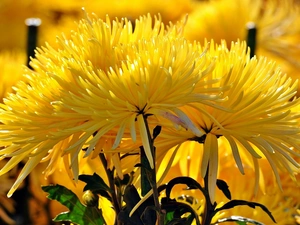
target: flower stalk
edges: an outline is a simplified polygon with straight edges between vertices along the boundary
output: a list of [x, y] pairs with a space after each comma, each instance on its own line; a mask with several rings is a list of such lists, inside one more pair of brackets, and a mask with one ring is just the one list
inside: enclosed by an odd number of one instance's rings
[[215, 213], [216, 203], [212, 204], [210, 199], [208, 187], [209, 183], [209, 162], [207, 168], [206, 173], [204, 179], [204, 187], [203, 191], [202, 191], [205, 198], [205, 206], [204, 213], [202, 219], [203, 222], [201, 223], [204, 225], [210, 225], [214, 215], [215, 215]]
[[247, 37], [247, 41], [246, 39], [247, 44], [250, 49], [250, 58], [252, 58], [255, 54], [256, 47], [256, 43], [257, 29], [254, 22], [249, 22], [247, 25], [247, 32], [248, 30]]
[[[159, 202], [159, 198], [157, 185], [156, 180], [156, 174], [155, 157], [155, 153], [154, 138], [151, 137], [149, 126], [147, 122], [147, 117], [143, 115], [143, 120], [146, 128], [147, 134], [148, 139], [152, 156], [153, 162], [154, 167], [152, 168], [151, 169], [150, 164], [146, 155], [143, 147], [140, 147], [141, 151], [141, 156], [140, 154], [141, 162], [141, 190], [142, 196], [145, 196], [152, 188], [153, 192], [153, 196], [154, 204], [155, 208], [159, 215], [160, 215], [161, 211], [161, 207]], [[158, 216], [158, 225], [162, 225], [163, 223], [160, 216]]]
[[[102, 163], [106, 172], [107, 177], [109, 182], [109, 186], [111, 191], [110, 191], [112, 199], [113, 206], [116, 213], [116, 215], [118, 215], [121, 209], [120, 202], [118, 201], [117, 194], [115, 190], [115, 186], [113, 170], [108, 169], [107, 166], [107, 161], [104, 154], [102, 153], [100, 153], [99, 156]], [[120, 225], [116, 218], [115, 223], [115, 225]]]
[[148, 160], [144, 150], [143, 146], [140, 146], [140, 154], [141, 172], [141, 195], [144, 196], [151, 190], [151, 186], [149, 177], [151, 172], [151, 168]]
[[35, 50], [37, 46], [38, 32], [38, 27], [40, 26], [41, 22], [42, 21], [38, 18], [29, 18], [25, 20], [25, 24], [26, 24], [28, 28], [27, 47], [27, 65], [31, 70], [32, 68], [30, 65], [31, 57], [34, 57], [35, 53]]

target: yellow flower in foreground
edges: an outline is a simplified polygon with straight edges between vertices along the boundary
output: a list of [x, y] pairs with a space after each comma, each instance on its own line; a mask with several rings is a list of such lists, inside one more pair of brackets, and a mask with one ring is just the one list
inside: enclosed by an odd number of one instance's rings
[[[293, 158], [293, 156], [299, 157], [299, 144], [300, 132], [298, 119], [300, 112], [291, 112], [292, 107], [299, 106], [299, 99], [290, 100], [295, 95], [298, 83], [294, 83], [276, 67], [275, 63], [262, 58], [258, 59], [254, 57], [250, 59], [244, 52], [246, 48], [238, 43], [232, 45], [229, 52], [225, 54], [219, 49], [226, 48], [225, 42], [222, 47], [210, 48], [210, 54], [216, 54], [217, 60], [212, 79], [221, 79], [221, 86], [232, 86], [224, 91], [224, 95], [229, 97], [227, 101], [219, 102], [213, 107], [201, 104], [190, 104], [181, 108], [182, 113], [188, 116], [199, 129], [207, 135], [197, 137], [188, 130], [164, 127], [155, 144], [159, 158], [164, 156], [164, 152], [174, 146], [177, 155], [183, 154], [183, 158], [190, 156], [193, 161], [192, 165], [199, 165], [202, 178], [208, 171], [209, 179], [209, 192], [213, 203], [214, 199], [219, 159], [223, 154], [219, 147], [221, 137], [228, 141], [234, 159], [241, 173], [244, 174], [244, 167], [242, 163], [246, 163], [255, 169], [257, 184], [261, 173], [259, 169], [259, 158], [266, 158], [270, 164], [279, 185], [280, 183], [278, 169], [286, 169], [293, 179], [295, 168], [300, 166]], [[189, 155], [185, 145], [179, 146], [186, 141], [195, 141], [199, 147], [193, 147], [192, 151], [198, 151]], [[197, 154], [202, 155], [202, 159], [197, 158]]]
[[300, 29], [298, 25], [300, 22], [300, 11], [299, 4], [296, 4], [294, 0], [239, 0], [212, 0], [198, 2], [197, 7], [189, 14], [189, 18], [185, 30], [185, 37], [188, 39], [203, 42], [205, 38], [209, 39], [213, 39], [218, 43], [225, 39], [229, 43], [232, 41], [243, 40], [247, 40], [247, 27], [251, 24], [257, 29], [256, 46], [255, 54], [259, 56], [265, 56], [269, 57], [273, 60], [277, 61], [282, 70], [295, 80], [299, 78], [300, 64], [300, 47], [299, 43]]
[[[215, 60], [203, 47], [197, 44], [191, 44], [182, 37], [183, 24], [173, 25], [167, 28], [158, 18], [153, 19], [148, 15], [136, 20], [134, 32], [131, 22], [126, 19], [111, 21], [107, 16], [106, 21], [101, 20], [94, 16], [92, 20], [87, 17], [78, 24], [78, 30], [72, 34], [71, 39], [59, 38], [60, 49], [56, 50], [48, 46], [38, 50], [36, 57], [31, 64], [35, 71], [26, 70], [27, 81], [18, 83], [15, 94], [10, 94], [1, 106], [0, 140], [5, 148], [0, 151], [1, 157], [11, 157], [9, 161], [0, 171], [0, 176], [13, 168], [20, 161], [28, 159], [16, 182], [7, 195], [11, 195], [21, 182], [40, 161], [49, 161], [45, 174], [49, 176], [56, 166], [57, 160], [63, 157], [67, 167], [71, 166], [74, 178], [78, 177], [78, 155], [82, 148], [86, 148], [85, 158], [93, 152], [128, 152], [137, 148], [134, 143], [141, 143], [152, 167], [153, 163], [145, 121], [154, 126], [160, 124], [160, 118], [177, 117], [175, 123], [179, 121], [195, 135], [201, 136], [202, 132], [195, 127], [184, 113], [178, 112], [178, 108], [188, 103], [195, 102], [202, 102], [210, 104], [210, 100], [219, 99], [219, 92], [222, 88], [208, 87], [213, 83], [218, 82], [209, 79]], [[107, 142], [112, 144], [102, 148]], [[113, 137], [114, 141], [110, 142]]]

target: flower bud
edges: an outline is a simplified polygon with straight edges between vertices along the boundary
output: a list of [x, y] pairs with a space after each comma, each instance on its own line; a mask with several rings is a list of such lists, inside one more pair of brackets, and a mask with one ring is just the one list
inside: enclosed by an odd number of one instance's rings
[[83, 201], [84, 204], [88, 207], [98, 207], [99, 196], [91, 191], [90, 190], [86, 190], [88, 191], [85, 191], [82, 197]]

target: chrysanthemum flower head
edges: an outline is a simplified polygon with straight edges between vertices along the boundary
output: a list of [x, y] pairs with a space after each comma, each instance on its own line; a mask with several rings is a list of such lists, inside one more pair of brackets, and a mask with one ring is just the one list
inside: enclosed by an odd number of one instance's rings
[[1, 141], [6, 147], [0, 151], [0, 155], [4, 157], [11, 157], [10, 161], [1, 169], [0, 174], [5, 173], [22, 160], [28, 158], [27, 162], [14, 186], [9, 193], [10, 195], [30, 171], [41, 161], [50, 161], [45, 173], [50, 174], [55, 168], [57, 160], [63, 156], [66, 166], [71, 165], [74, 178], [78, 176], [78, 154], [84, 146], [87, 156], [93, 152], [128, 152], [137, 147], [126, 144], [126, 148], [120, 148], [124, 143], [122, 137], [143, 145], [151, 166], [153, 166], [153, 157], [150, 151], [149, 141], [150, 135], [147, 130], [147, 123], [154, 126], [160, 124], [160, 118], [166, 118], [174, 123], [179, 123], [196, 135], [201, 136], [202, 132], [192, 123], [184, 113], [178, 113], [176, 109], [190, 102], [208, 102], [219, 99], [219, 93], [222, 88], [211, 88], [207, 86], [219, 81], [209, 79], [209, 75], [213, 69], [215, 57], [207, 54], [205, 48], [197, 44], [191, 44], [182, 37], [183, 24], [166, 26], [160, 21], [160, 17], [153, 18], [149, 15], [136, 20], [134, 30], [131, 22], [126, 19], [111, 21], [108, 16], [105, 21], [98, 19], [94, 14], [91, 20], [88, 16], [78, 24], [78, 30], [73, 32], [71, 39], [63, 37], [58, 38], [60, 47], [58, 51], [48, 46], [38, 50], [36, 56], [30, 65], [35, 69], [26, 71], [27, 81], [19, 83], [16, 89], [16, 94], [11, 94], [2, 106], [1, 115]]
[[[220, 141], [220, 137], [224, 138], [228, 143], [237, 166], [242, 174], [244, 173], [244, 164], [245, 162], [256, 170], [256, 178], [258, 184], [259, 176], [259, 165], [258, 160], [261, 158], [266, 158], [270, 164], [278, 183], [280, 183], [280, 178], [278, 172], [278, 168], [287, 170], [294, 180], [295, 168], [299, 168], [299, 164], [292, 158], [295, 156], [299, 157], [299, 140], [300, 136], [299, 123], [297, 120], [299, 113], [292, 113], [291, 109], [300, 104], [298, 99], [289, 100], [296, 94], [297, 88], [297, 84], [280, 71], [276, 64], [264, 58], [256, 59], [255, 57], [251, 58], [245, 52], [245, 46], [241, 48], [241, 43], [237, 43], [233, 44], [228, 52], [222, 50], [226, 44], [209, 49], [215, 53], [218, 57], [212, 78], [221, 78], [221, 86], [231, 84], [232, 86], [223, 92], [227, 96], [229, 100], [218, 103], [213, 107], [201, 104], [190, 104], [181, 108], [181, 109], [205, 135], [203, 136], [196, 136], [184, 130], [176, 130], [172, 128], [163, 130], [156, 144], [157, 148], [168, 149], [185, 141], [194, 141], [200, 143], [198, 154], [202, 154], [202, 159], [200, 165], [200, 172], [203, 178], [207, 172], [209, 176], [209, 190], [213, 203], [220, 154], [219, 149]], [[193, 165], [199, 164], [194, 154], [190, 154], [191, 159], [196, 161]], [[158, 151], [163, 154], [164, 150]], [[181, 150], [187, 152], [187, 150], [183, 149]]]

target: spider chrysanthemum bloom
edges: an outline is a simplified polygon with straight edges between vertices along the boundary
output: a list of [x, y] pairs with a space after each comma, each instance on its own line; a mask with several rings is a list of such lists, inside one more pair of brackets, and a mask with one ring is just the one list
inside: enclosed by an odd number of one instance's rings
[[[200, 143], [198, 153], [203, 155], [200, 164], [202, 178], [208, 171], [209, 179], [209, 191], [213, 202], [219, 161], [219, 155], [223, 153], [219, 151], [220, 137], [225, 138], [228, 142], [235, 161], [241, 173], [244, 173], [243, 162], [249, 163], [255, 169], [257, 182], [259, 179], [259, 158], [266, 158], [270, 164], [278, 183], [280, 183], [280, 179], [277, 169], [285, 168], [293, 178], [294, 176], [294, 168], [300, 166], [293, 158], [293, 156], [299, 156], [299, 142], [300, 134], [299, 123], [297, 120], [299, 113], [291, 112], [292, 108], [300, 104], [298, 99], [289, 100], [296, 94], [297, 84], [281, 72], [274, 62], [269, 61], [264, 58], [256, 59], [255, 57], [251, 58], [244, 51], [246, 52], [244, 44], [237, 43], [232, 45], [228, 54], [220, 54], [222, 48], [226, 48], [224, 43], [221, 47], [215, 47], [215, 54], [218, 56], [212, 79], [220, 78], [222, 86], [232, 85], [228, 90], [224, 90], [224, 94], [228, 96], [228, 100], [217, 104], [220, 108], [199, 104], [188, 104], [190, 105], [180, 108], [206, 136], [197, 137], [188, 131], [171, 128], [163, 130], [155, 144], [158, 153], [163, 153], [163, 149], [167, 149], [187, 141], [194, 141]], [[199, 165], [194, 153], [190, 159], [195, 161], [194, 165]], [[177, 151], [187, 151], [185, 148]], [[211, 55], [214, 50], [211, 48]]]
[[30, 65], [35, 69], [26, 71], [27, 80], [18, 84], [15, 94], [11, 94], [1, 107], [1, 127], [0, 138], [5, 148], [0, 151], [1, 157], [11, 157], [10, 161], [1, 169], [0, 174], [5, 173], [22, 160], [29, 158], [14, 186], [9, 193], [10, 195], [30, 171], [41, 161], [49, 161], [49, 165], [45, 172], [48, 176], [55, 168], [56, 160], [63, 156], [67, 166], [71, 165], [74, 178], [78, 176], [78, 153], [85, 147], [87, 156], [93, 151], [98, 153], [102, 151], [119, 152], [130, 151], [130, 147], [121, 148], [122, 138], [131, 139], [137, 143], [142, 143], [151, 166], [153, 162], [149, 144], [149, 136], [146, 125], [146, 120], [152, 125], [161, 125], [159, 118], [176, 118], [175, 123], [179, 121], [195, 135], [201, 136], [202, 132], [194, 126], [184, 113], [177, 114], [176, 109], [188, 103], [195, 102], [209, 102], [215, 99], [219, 99], [219, 93], [222, 88], [208, 87], [207, 84], [218, 82], [207, 78], [213, 69], [215, 58], [208, 53], [205, 48], [197, 44], [191, 44], [182, 37], [183, 24], [170, 25], [167, 29], [158, 17], [153, 20], [150, 15], [135, 20], [135, 29], [127, 19], [111, 21], [107, 15], [106, 21], [98, 19], [95, 15], [92, 20], [87, 17], [78, 24], [78, 29], [69, 40], [63, 37], [58, 39], [60, 50], [56, 50], [48, 46], [38, 50], [36, 57]]
[[257, 29], [256, 34], [256, 45], [255, 54], [259, 56], [266, 56], [278, 62], [284, 72], [291, 76], [296, 80], [299, 76], [299, 71], [300, 65], [299, 61], [300, 55], [300, 47], [299, 43], [300, 29], [298, 25], [300, 20], [300, 9], [298, 4], [293, 0], [284, 0], [280, 1], [276, 0], [236, 0], [232, 1], [228, 0], [214, 0], [210, 1], [199, 1], [194, 11], [189, 14], [189, 19], [186, 28], [185, 35], [187, 39], [203, 42], [204, 38], [213, 39], [219, 44], [224, 38], [228, 43], [238, 40], [247, 40], [248, 30], [246, 29], [253, 28]]

